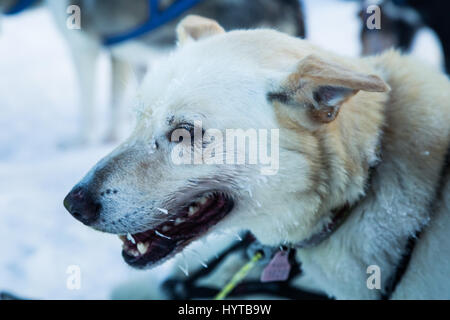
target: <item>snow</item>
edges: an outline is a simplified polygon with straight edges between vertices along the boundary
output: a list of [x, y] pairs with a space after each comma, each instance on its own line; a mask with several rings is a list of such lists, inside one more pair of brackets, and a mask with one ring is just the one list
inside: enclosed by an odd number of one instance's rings
[[[38, 9], [13, 18], [3, 19], [0, 37], [0, 94], [1, 98], [0, 135], [0, 290], [6, 290], [23, 297], [46, 299], [107, 299], [115, 286], [137, 275], [138, 271], [133, 270], [124, 263], [120, 253], [121, 241], [115, 236], [96, 232], [73, 219], [64, 208], [62, 202], [64, 197], [73, 186], [97, 161], [115, 146], [99, 144], [88, 148], [66, 149], [58, 147], [77, 132], [78, 110], [77, 84], [70, 56], [65, 43], [53, 25], [51, 18], [45, 9]], [[98, 95], [97, 101], [99, 125], [97, 129], [100, 136], [106, 126], [106, 112], [109, 79], [106, 75], [109, 67], [104, 56], [99, 64]], [[71, 291], [66, 284], [69, 278], [68, 267], [79, 266], [81, 273], [81, 289]]]
[[[71, 187], [101, 158], [115, 146], [98, 144], [91, 147], [69, 149], [60, 147], [62, 141], [76, 134], [78, 117], [78, 95], [76, 79], [68, 50], [46, 10], [42, 8], [1, 20], [0, 37], [0, 95], [1, 99], [0, 132], [0, 290], [6, 290], [24, 297], [44, 299], [108, 299], [114, 288], [126, 281], [142, 276], [142, 271], [133, 270], [124, 263], [120, 253], [120, 240], [115, 236], [100, 233], [86, 227], [71, 217], [63, 207], [62, 200]], [[313, 42], [338, 53], [357, 56], [359, 52], [357, 10], [355, 2], [345, 2], [308, 0], [305, 4], [308, 36]], [[103, 56], [99, 67], [97, 107], [98, 135], [102, 134], [106, 126], [106, 111], [108, 103], [109, 67]], [[442, 58], [435, 38], [431, 32], [424, 30], [416, 40], [415, 47], [423, 59], [439, 65]], [[70, 275], [71, 266], [78, 266], [81, 273], [81, 288], [72, 290], [67, 285]], [[169, 268], [167, 264], [157, 270], [148, 272], [155, 281], [150, 286], [167, 276]], [[187, 265], [180, 267], [187, 274]]]

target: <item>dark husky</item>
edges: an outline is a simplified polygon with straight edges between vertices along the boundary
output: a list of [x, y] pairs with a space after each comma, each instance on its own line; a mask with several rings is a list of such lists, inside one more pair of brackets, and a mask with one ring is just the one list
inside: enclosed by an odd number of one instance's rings
[[364, 1], [360, 14], [362, 21], [361, 38], [363, 49], [363, 54], [367, 55], [379, 53], [390, 47], [395, 47], [405, 51], [410, 51], [415, 36], [420, 29], [424, 27], [429, 27], [435, 32], [441, 42], [445, 63], [446, 72], [450, 75], [450, 21], [447, 17], [450, 7], [449, 1], [429, 0], [384, 0], [379, 3], [381, 11], [381, 21], [382, 25], [380, 30], [370, 30], [365, 27], [365, 22], [367, 18], [366, 9], [371, 1]]

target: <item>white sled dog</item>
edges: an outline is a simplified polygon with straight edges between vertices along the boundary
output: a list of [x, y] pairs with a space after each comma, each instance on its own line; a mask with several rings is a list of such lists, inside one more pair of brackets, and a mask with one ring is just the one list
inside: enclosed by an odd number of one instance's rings
[[[126, 262], [140, 268], [155, 266], [184, 249], [189, 243], [214, 231], [227, 229], [250, 230], [261, 243], [272, 246], [285, 245], [295, 247], [304, 272], [314, 279], [317, 288], [338, 299], [450, 299], [450, 190], [448, 166], [450, 115], [450, 84], [446, 77], [393, 50], [379, 56], [360, 59], [342, 57], [320, 49], [305, 41], [271, 30], [225, 31], [216, 21], [196, 16], [189, 16], [180, 23], [177, 30], [180, 45], [174, 54], [162, 61], [144, 80], [141, 90], [137, 126], [129, 139], [99, 162], [66, 197], [64, 204], [74, 217], [97, 230], [118, 234], [124, 242], [122, 253]], [[279, 139], [267, 139], [268, 149], [279, 154], [279, 168], [271, 174], [262, 174], [262, 163], [228, 164], [176, 164], [173, 155], [193, 149], [204, 152], [214, 146], [217, 153], [227, 157], [228, 148], [220, 152], [218, 134], [236, 128], [248, 131], [252, 129], [279, 129]], [[181, 128], [184, 133], [194, 133], [194, 138], [177, 139], [174, 132]], [[233, 152], [251, 155], [245, 143]], [[372, 281], [377, 272], [379, 282]]]

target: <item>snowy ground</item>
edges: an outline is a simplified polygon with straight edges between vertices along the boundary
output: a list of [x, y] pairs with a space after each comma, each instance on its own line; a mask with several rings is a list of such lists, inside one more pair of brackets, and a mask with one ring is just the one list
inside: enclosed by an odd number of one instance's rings
[[[78, 116], [77, 109], [77, 85], [71, 60], [63, 39], [59, 35], [45, 9], [38, 9], [18, 16], [1, 21], [0, 44], [0, 258], [0, 290], [7, 290], [25, 297], [67, 299], [107, 299], [115, 286], [142, 273], [131, 269], [121, 260], [119, 241], [116, 237], [96, 232], [75, 221], [62, 207], [62, 199], [69, 190], [100, 157], [114, 147], [102, 145], [80, 149], [63, 149], [57, 146], [62, 140], [75, 134]], [[308, 38], [320, 45], [340, 53], [356, 56], [359, 51], [356, 5], [352, 2], [339, 2], [331, 0], [307, 0], [306, 6]], [[415, 53], [437, 66], [441, 62], [439, 47], [431, 33], [423, 31], [416, 40]], [[108, 66], [104, 58], [99, 67], [99, 92], [98, 101], [99, 133], [105, 128], [108, 88]], [[66, 285], [68, 276], [66, 272], [69, 265], [77, 265], [82, 269], [81, 290], [69, 290]], [[167, 266], [154, 273], [159, 280], [167, 274]]]

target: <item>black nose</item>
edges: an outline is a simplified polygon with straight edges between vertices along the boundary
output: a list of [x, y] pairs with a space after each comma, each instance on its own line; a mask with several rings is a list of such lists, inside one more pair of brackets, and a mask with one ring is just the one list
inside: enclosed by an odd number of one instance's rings
[[84, 187], [78, 186], [73, 189], [64, 199], [64, 205], [71, 215], [75, 218], [82, 222], [83, 224], [90, 225], [98, 219], [101, 207], [100, 203], [95, 201], [91, 193]]

